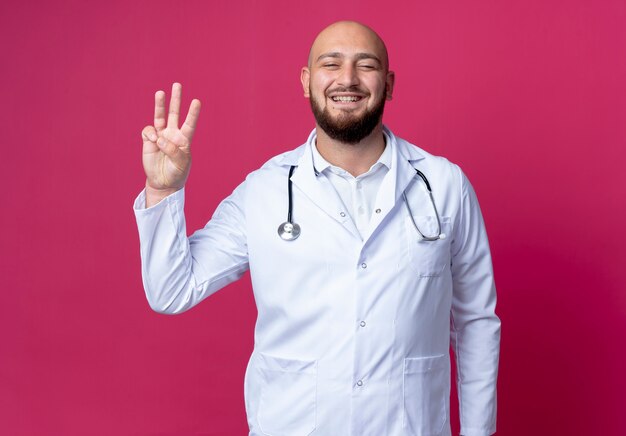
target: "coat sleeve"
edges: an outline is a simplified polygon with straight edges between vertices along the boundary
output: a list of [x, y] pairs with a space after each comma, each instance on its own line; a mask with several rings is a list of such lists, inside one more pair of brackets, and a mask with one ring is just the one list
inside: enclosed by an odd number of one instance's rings
[[495, 315], [496, 295], [490, 251], [483, 219], [474, 190], [465, 175], [459, 168], [461, 199], [460, 208], [454, 231], [452, 262], [453, 293], [451, 313], [451, 343], [455, 354], [457, 366], [457, 384], [460, 409], [461, 434], [467, 436], [486, 436], [494, 433], [496, 428], [496, 385], [498, 369], [500, 336], [500, 319]]
[[133, 206], [139, 233], [143, 283], [147, 299], [152, 309], [160, 313], [169, 314], [177, 314], [186, 311], [216, 291], [241, 277], [248, 268], [248, 260], [243, 202], [245, 194], [245, 181], [227, 198], [219, 205], [211, 219], [204, 228], [187, 237], [184, 213], [184, 189], [176, 192], [150, 208], [145, 208], [145, 191], [139, 194]]

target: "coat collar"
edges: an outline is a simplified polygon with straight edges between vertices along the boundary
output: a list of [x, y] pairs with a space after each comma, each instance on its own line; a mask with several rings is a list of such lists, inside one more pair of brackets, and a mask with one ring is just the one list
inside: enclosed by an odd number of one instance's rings
[[[311, 145], [315, 142], [316, 136], [316, 129], [313, 129], [305, 143], [293, 150], [283, 154], [278, 162], [279, 165], [289, 166], [294, 165], [299, 166], [303, 163], [302, 160], [308, 158], [312, 159], [310, 152]], [[383, 126], [383, 131], [387, 138], [395, 144], [398, 155], [400, 156], [406, 161], [417, 161], [425, 158], [424, 152], [415, 146], [400, 138], [396, 137], [388, 127]]]

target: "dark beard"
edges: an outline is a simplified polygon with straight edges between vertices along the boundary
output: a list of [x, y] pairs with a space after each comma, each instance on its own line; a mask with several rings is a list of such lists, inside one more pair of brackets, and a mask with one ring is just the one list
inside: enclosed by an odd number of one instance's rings
[[310, 95], [310, 104], [316, 121], [319, 127], [331, 138], [340, 142], [350, 144], [355, 144], [359, 142], [370, 134], [380, 121], [384, 110], [386, 95], [386, 91], [381, 99], [371, 110], [367, 110], [365, 114], [359, 118], [355, 118], [349, 114], [335, 119], [329, 114], [327, 105], [323, 110], [314, 98], [312, 92]]

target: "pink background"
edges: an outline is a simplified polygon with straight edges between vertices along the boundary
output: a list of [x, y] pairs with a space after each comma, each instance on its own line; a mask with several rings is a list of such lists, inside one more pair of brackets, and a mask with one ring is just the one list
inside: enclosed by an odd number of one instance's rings
[[62, 2], [4, 1], [0, 7], [1, 80], [0, 229], [0, 435], [244, 435], [247, 429], [243, 403], [243, 373], [252, 345], [255, 310], [247, 277], [182, 316], [170, 317], [151, 313], [142, 291], [138, 242], [131, 203], [143, 184], [140, 130], [151, 121], [154, 92], [182, 81], [185, 112], [192, 96], [202, 100], [203, 108], [194, 144], [194, 164], [187, 190], [188, 230], [202, 226], [218, 204], [247, 174], [275, 154], [303, 143], [314, 123], [297, 77], [315, 33], [335, 19], [352, 18], [371, 24], [387, 42], [398, 84], [384, 119], [396, 134], [462, 165], [477, 190], [489, 230], [499, 293], [498, 312], [503, 322], [498, 425], [500, 435], [624, 435], [626, 316], [626, 180], [626, 5], [623, 0], [511, 1], [229, 1]]

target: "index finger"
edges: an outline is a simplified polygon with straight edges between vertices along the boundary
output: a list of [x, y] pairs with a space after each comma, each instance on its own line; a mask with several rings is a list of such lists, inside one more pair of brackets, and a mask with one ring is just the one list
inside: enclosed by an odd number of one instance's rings
[[172, 86], [172, 95], [170, 101], [169, 113], [168, 117], [167, 126], [169, 128], [173, 128], [178, 129], [178, 125], [180, 108], [181, 101], [182, 85], [179, 83], [174, 83]]

